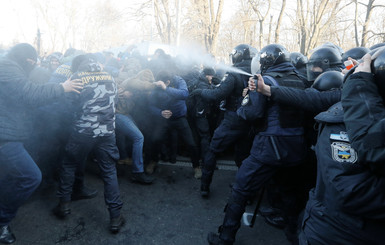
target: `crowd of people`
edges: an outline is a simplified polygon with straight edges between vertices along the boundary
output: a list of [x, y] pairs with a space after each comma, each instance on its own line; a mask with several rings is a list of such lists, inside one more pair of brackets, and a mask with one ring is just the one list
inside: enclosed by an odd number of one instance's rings
[[117, 234], [126, 221], [121, 211], [122, 206], [117, 175], [116, 164], [130, 165], [132, 182], [147, 185], [154, 183], [154, 173], [160, 160], [175, 164], [178, 155], [190, 156], [192, 168], [191, 174], [200, 182], [200, 196], [209, 200], [218, 155], [233, 147], [234, 160], [238, 169], [225, 210], [224, 220], [217, 233], [210, 232], [207, 237], [209, 245], [233, 244], [246, 206], [257, 198], [267, 197], [269, 206], [257, 207], [267, 223], [283, 229], [288, 240], [293, 244], [381, 244], [384, 239], [385, 220], [384, 215], [385, 206], [383, 164], [384, 158], [383, 128], [385, 85], [385, 42], [369, 48], [358, 47], [345, 51], [329, 42], [315, 49], [309, 58], [298, 52], [290, 52], [281, 44], [269, 44], [258, 52], [248, 44], [238, 44], [230, 54], [232, 66], [229, 70], [216, 67], [212, 56], [207, 56], [206, 62], [198, 62], [181, 56], [173, 57], [160, 48], [150, 57], [142, 56], [133, 46], [115, 56], [112, 52], [89, 53], [71, 48], [64, 53], [56, 52], [44, 58], [38, 57], [36, 51], [30, 44], [22, 43], [12, 46], [0, 61], [0, 208], [0, 243], [12, 244], [16, 239], [9, 226], [18, 209], [40, 185], [50, 185], [56, 181], [58, 202], [52, 211], [60, 220], [71, 214], [71, 202], [95, 197], [98, 191], [86, 186], [84, 178], [87, 160], [98, 163], [104, 185], [104, 199], [110, 216], [109, 231]]

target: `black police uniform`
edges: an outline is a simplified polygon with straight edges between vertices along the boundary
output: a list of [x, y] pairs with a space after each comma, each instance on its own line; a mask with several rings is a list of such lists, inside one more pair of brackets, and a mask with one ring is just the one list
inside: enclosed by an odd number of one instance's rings
[[318, 164], [317, 175], [317, 185], [310, 193], [302, 224], [300, 238], [300, 244], [382, 244], [385, 239], [385, 181], [383, 168], [384, 152], [383, 135], [384, 131], [382, 120], [385, 116], [385, 109], [371, 74], [362, 72], [353, 75], [346, 81], [342, 94], [342, 104], [338, 103], [325, 112], [318, 115], [316, 119], [320, 124], [320, 130], [316, 148]]
[[[230, 146], [235, 143], [236, 150], [235, 157], [235, 161], [238, 167], [248, 155], [250, 147], [247, 138], [250, 128], [248, 123], [237, 115], [236, 110], [241, 106], [243, 89], [247, 87], [248, 76], [246, 75], [231, 72], [226, 74], [219, 86], [215, 89], [204, 89], [201, 94], [202, 98], [208, 101], [215, 101], [226, 100], [224, 118], [218, 127], [215, 131], [211, 141], [209, 150], [205, 156], [203, 163], [201, 185], [207, 187], [210, 185], [216, 165], [216, 154], [222, 152]], [[249, 59], [235, 64], [235, 67], [240, 69], [246, 73], [250, 73], [251, 60]]]
[[[249, 157], [243, 161], [236, 175], [236, 181], [233, 186], [231, 196], [225, 210], [226, 214], [220, 230], [219, 238], [223, 244], [231, 244], [234, 242], [236, 233], [240, 226], [240, 221], [245, 209], [246, 203], [277, 171], [287, 167], [298, 165], [304, 157], [305, 153], [305, 148], [304, 133], [301, 121], [302, 112], [287, 106], [281, 106], [271, 101], [266, 97], [256, 92], [251, 92], [249, 104], [240, 108], [237, 113], [243, 118], [253, 121], [260, 119], [264, 119], [264, 128], [260, 130], [254, 138], [253, 145]], [[289, 86], [303, 89], [304, 85], [291, 63], [286, 62], [270, 67], [264, 74], [264, 80], [274, 86]], [[210, 233], [208, 238], [209, 242], [213, 240]]]

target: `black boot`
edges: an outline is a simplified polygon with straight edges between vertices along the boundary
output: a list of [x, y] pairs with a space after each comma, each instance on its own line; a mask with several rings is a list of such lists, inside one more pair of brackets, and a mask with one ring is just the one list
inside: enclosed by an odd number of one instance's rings
[[210, 193], [210, 190], [209, 185], [203, 185], [202, 183], [200, 190], [201, 196], [205, 198], [208, 198]]
[[109, 229], [111, 233], [115, 233], [114, 234], [119, 232], [121, 228], [125, 223], [125, 220], [123, 216], [121, 215], [115, 218], [111, 218], [110, 222], [110, 226]]
[[11, 228], [7, 225], [3, 226], [0, 226], [0, 243], [7, 244], [11, 244], [15, 242], [16, 240], [15, 236], [14, 235], [10, 229]]
[[131, 179], [134, 183], [146, 184], [149, 185], [147, 184], [152, 184], [154, 180], [154, 178], [146, 174], [147, 173], [141, 172], [143, 173], [133, 173]]
[[60, 219], [64, 219], [65, 217], [71, 213], [70, 204], [70, 202], [62, 202], [62, 201], [52, 210], [54, 215]]
[[92, 189], [87, 187], [83, 185], [84, 186], [78, 187], [74, 187], [73, 190], [71, 197], [71, 200], [74, 201], [85, 199], [89, 199], [93, 198], [97, 196], [98, 192], [96, 189]]
[[210, 185], [212, 181], [212, 174], [211, 172], [206, 170], [207, 169], [202, 168], [201, 186], [200, 191], [202, 197], [207, 198], [209, 197], [210, 191]]
[[224, 241], [221, 239], [220, 238], [218, 234], [213, 232], [210, 232], [207, 237], [207, 241], [208, 241], [210, 245], [230, 245], [234, 244], [232, 242], [228, 242]]

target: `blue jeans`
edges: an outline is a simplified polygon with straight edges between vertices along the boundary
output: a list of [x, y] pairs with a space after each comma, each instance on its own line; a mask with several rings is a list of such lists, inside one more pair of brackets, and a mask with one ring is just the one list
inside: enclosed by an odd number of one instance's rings
[[115, 135], [99, 137], [94, 138], [74, 132], [72, 133], [66, 146], [65, 156], [61, 167], [60, 168], [60, 177], [59, 188], [57, 194], [61, 201], [65, 202], [70, 201], [73, 187], [75, 180], [75, 173], [79, 166], [84, 166], [88, 155], [92, 151], [96, 157], [104, 184], [104, 196], [105, 202], [108, 207], [110, 213], [110, 217], [114, 218], [119, 216], [123, 203], [120, 198], [120, 193], [115, 164], [117, 159], [119, 159], [119, 153], [116, 144]]
[[126, 137], [132, 142], [132, 163], [133, 161], [132, 172], [135, 173], [140, 173], [144, 172], [143, 163], [143, 147], [144, 139], [143, 135], [136, 125], [133, 119], [128, 115], [116, 114], [116, 121], [115, 119], [116, 128], [117, 146], [118, 146], [121, 159], [127, 158], [128, 156], [126, 149], [127, 145], [126, 144]]
[[9, 142], [0, 146], [0, 225], [8, 225], [16, 215], [18, 209], [32, 194], [40, 184], [42, 176], [40, 170], [26, 150], [21, 142]]

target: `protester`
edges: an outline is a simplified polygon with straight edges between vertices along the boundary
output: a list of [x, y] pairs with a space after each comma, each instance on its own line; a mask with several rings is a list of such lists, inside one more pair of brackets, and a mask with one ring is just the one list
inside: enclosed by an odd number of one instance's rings
[[64, 83], [58, 84], [51, 84], [37, 85], [29, 80], [28, 76], [35, 66], [37, 61], [37, 55], [36, 51], [30, 44], [24, 43], [14, 45], [5, 57], [0, 60], [0, 151], [0, 242], [8, 244], [15, 242], [15, 237], [8, 225], [16, 215], [19, 208], [31, 195], [39, 185], [41, 181], [41, 173], [34, 161], [24, 147], [23, 142], [27, 139], [32, 130], [31, 125], [32, 122], [30, 113], [32, 108], [52, 102], [56, 99], [64, 96], [64, 92], [78, 92], [82, 89], [82, 85], [79, 79], [72, 80], [68, 79]]

